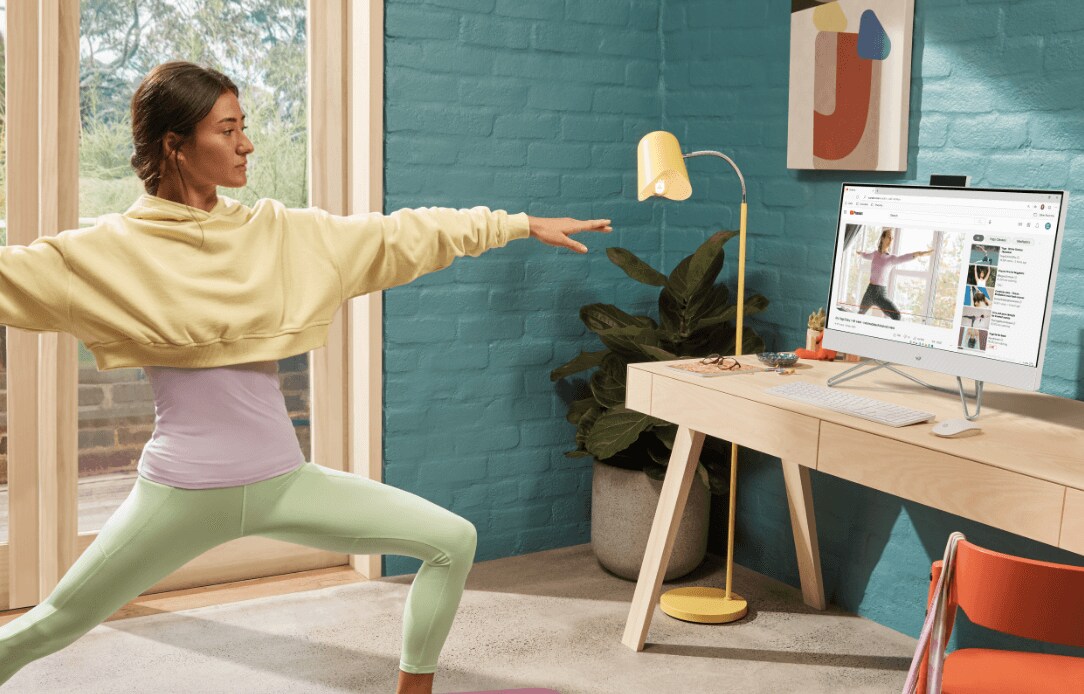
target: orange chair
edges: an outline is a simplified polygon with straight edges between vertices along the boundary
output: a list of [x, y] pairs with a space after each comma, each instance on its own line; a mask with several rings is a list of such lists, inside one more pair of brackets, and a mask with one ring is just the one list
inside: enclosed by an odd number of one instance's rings
[[[962, 647], [945, 657], [944, 648], [951, 633], [957, 606], [963, 610], [972, 622], [987, 628], [1025, 638], [1084, 648], [1084, 568], [1022, 558], [981, 548], [967, 541], [961, 533], [952, 533], [944, 560], [933, 563], [928, 618], [911, 670], [917, 669], [917, 694], [935, 694], [938, 679], [942, 694], [1018, 694], [1024, 692], [1084, 692], [1084, 658], [1036, 653]], [[943, 583], [940, 579], [945, 565], [949, 567]], [[942, 592], [938, 601], [939, 582]], [[928, 673], [934, 674], [927, 683]]]

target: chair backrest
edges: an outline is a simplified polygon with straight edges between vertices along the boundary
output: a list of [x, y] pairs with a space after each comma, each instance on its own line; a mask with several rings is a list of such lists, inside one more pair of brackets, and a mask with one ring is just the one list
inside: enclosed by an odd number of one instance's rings
[[966, 540], [961, 540], [956, 550], [955, 567], [951, 580], [955, 601], [972, 622], [991, 629], [1021, 637], [1084, 648], [1084, 568], [1023, 558], [978, 547]]

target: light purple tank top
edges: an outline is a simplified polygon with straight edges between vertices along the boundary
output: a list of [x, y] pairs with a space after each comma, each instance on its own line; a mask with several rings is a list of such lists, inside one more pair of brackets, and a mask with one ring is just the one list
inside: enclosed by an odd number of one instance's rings
[[216, 488], [248, 484], [289, 472], [306, 463], [279, 386], [275, 361], [210, 368], [143, 367], [152, 385], [155, 401], [155, 428], [144, 448], [138, 466], [138, 474], [152, 481], [171, 486], [192, 489]]

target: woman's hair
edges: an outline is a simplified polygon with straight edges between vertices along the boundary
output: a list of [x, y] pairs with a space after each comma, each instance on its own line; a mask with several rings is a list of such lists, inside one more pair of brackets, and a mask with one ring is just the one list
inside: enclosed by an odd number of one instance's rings
[[130, 161], [148, 193], [155, 194], [158, 190], [164, 158], [162, 143], [168, 131], [182, 136], [174, 151], [194, 134], [196, 125], [210, 112], [219, 97], [228, 90], [239, 96], [239, 90], [231, 79], [215, 69], [184, 61], [171, 61], [157, 65], [145, 76], [131, 99], [131, 116], [134, 151]]
[[892, 228], [884, 228], [879, 238], [877, 245], [877, 252], [882, 252], [886, 238], [890, 240], [892, 233]]

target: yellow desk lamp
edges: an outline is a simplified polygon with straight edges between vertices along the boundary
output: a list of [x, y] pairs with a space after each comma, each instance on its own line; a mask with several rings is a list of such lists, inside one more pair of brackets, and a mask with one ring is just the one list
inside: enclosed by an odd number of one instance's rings
[[[654, 131], [644, 136], [638, 144], [638, 201], [657, 196], [682, 201], [690, 197], [692, 190], [684, 159], [709, 155], [724, 159], [732, 166], [741, 183], [742, 197], [740, 212], [738, 276], [736, 316], [735, 355], [742, 355], [747, 202], [745, 181], [734, 161], [718, 151], [697, 151], [682, 155], [677, 137], [667, 131]], [[728, 535], [725, 592], [715, 588], [679, 588], [662, 593], [659, 606], [666, 614], [682, 620], [704, 623], [725, 623], [739, 620], [747, 614], [747, 601], [731, 591], [732, 585], [738, 446], [732, 443], [731, 452]]]

